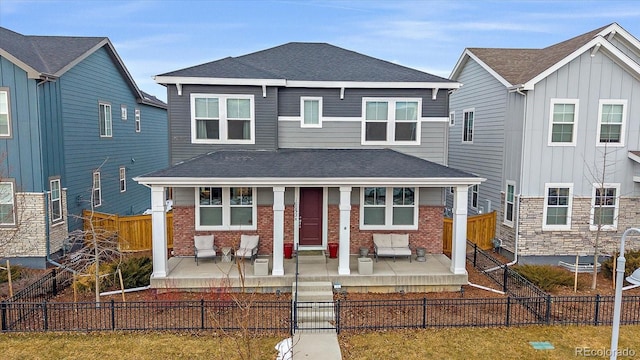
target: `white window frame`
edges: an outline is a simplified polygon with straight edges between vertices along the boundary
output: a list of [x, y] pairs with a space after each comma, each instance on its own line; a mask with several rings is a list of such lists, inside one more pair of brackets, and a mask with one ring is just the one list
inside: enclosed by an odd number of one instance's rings
[[122, 120], [126, 121], [128, 118], [127, 105], [123, 104], [121, 104], [121, 120]]
[[[544, 202], [543, 206], [543, 210], [542, 229], [552, 231], [564, 231], [571, 230], [572, 212], [573, 188], [573, 183], [545, 183]], [[569, 190], [567, 209], [567, 223], [563, 225], [553, 224], [547, 225], [548, 200], [549, 190], [551, 188], [568, 188]]]
[[[51, 223], [60, 223], [63, 219], [62, 195], [61, 182], [59, 178], [55, 178], [50, 180], [49, 194], [50, 196], [50, 205]], [[58, 206], [60, 210], [60, 214], [55, 214], [54, 209], [54, 203], [58, 202]], [[57, 197], [54, 197], [54, 190], [57, 186], [57, 193], [58, 193]]]
[[[515, 181], [507, 180], [505, 190], [505, 201], [503, 219], [503, 224], [510, 227], [514, 227], [515, 212], [516, 190], [516, 186]], [[509, 219], [507, 215], [508, 213], [508, 208], [511, 204], [511, 219]], [[510, 186], [512, 189], [512, 198], [509, 202], [509, 190]]]
[[[9, 196], [4, 196], [4, 194], [0, 194], [0, 203], [7, 205], [11, 205], [12, 211], [12, 221], [4, 223], [0, 222], [0, 227], [10, 227], [16, 225], [16, 212], [15, 189], [15, 185], [14, 181], [1, 181], [0, 184], [4, 185], [9, 184], [10, 192]], [[8, 201], [2, 201], [6, 199]], [[0, 220], [1, 222], [1, 217]]]
[[7, 119], [7, 133], [0, 133], [0, 138], [10, 138], [12, 135], [11, 130], [11, 108], [9, 90], [8, 88], [0, 88], [0, 95], [6, 103], [6, 109], [0, 108], [0, 115], [6, 115]]
[[[322, 128], [323, 112], [323, 97], [301, 97], [300, 104], [300, 124], [301, 128]], [[306, 101], [318, 101], [318, 124], [309, 124], [305, 123], [305, 111], [304, 106]]]
[[[612, 147], [623, 147], [625, 144], [625, 138], [627, 119], [627, 105], [628, 101], [625, 99], [599, 99], [598, 118], [596, 140], [596, 146], [605, 147], [603, 146]], [[620, 142], [601, 142], [600, 140], [602, 121], [602, 110], [604, 105], [622, 105], [623, 108], [622, 113], [622, 122], [620, 125]]]
[[119, 170], [119, 184], [120, 192], [126, 192], [127, 188], [126, 183], [126, 167], [120, 167]]
[[[113, 134], [113, 130], [112, 111], [111, 104], [104, 102], [99, 102], [99, 129], [100, 137], [107, 138], [111, 138]], [[103, 120], [102, 116], [104, 116], [104, 135], [102, 132], [102, 124]]]
[[[362, 97], [362, 108], [361, 139], [361, 145], [420, 145], [421, 141], [422, 103], [422, 98], [418, 97], [412, 98], [400, 98], [378, 97]], [[366, 141], [366, 126], [367, 122], [375, 122], [375, 120], [371, 120], [367, 121], [366, 116], [366, 106], [367, 102], [385, 102], [388, 104], [387, 109], [388, 113], [386, 122], [387, 128], [385, 141]], [[412, 141], [395, 141], [395, 126], [397, 122], [401, 123], [411, 121], [400, 120], [396, 121], [395, 117], [396, 105], [399, 102], [417, 102], [416, 125], [416, 140]]]
[[101, 172], [99, 171], [94, 171], [92, 175], [92, 191], [91, 196], [92, 206], [95, 207], [99, 207], [102, 205], [102, 201], [101, 180]]
[[[467, 109], [463, 109], [462, 132], [462, 137], [461, 139], [463, 144], [471, 144], [473, 143], [476, 118], [475, 117], [475, 108], [471, 108]], [[467, 133], [468, 133], [467, 128], [467, 114], [470, 114], [469, 113], [473, 114], [472, 124], [469, 135], [470, 135], [470, 139], [468, 138]]]
[[[550, 104], [550, 109], [548, 125], [549, 126], [548, 137], [548, 146], [574, 146], [576, 145], [579, 108], [579, 99], [551, 99]], [[572, 142], [552, 142], [553, 131], [554, 107], [556, 105], [565, 105], [567, 104], [574, 105], [574, 110], [572, 126], [573, 126], [572, 133]], [[569, 124], [567, 123], [557, 123], [560, 124]]]
[[620, 183], [606, 183], [602, 184], [598, 183], [593, 183], [590, 216], [590, 231], [597, 231], [598, 227], [595, 221], [595, 212], [596, 206], [595, 201], [596, 195], [596, 191], [601, 188], [613, 188], [616, 190], [615, 201], [615, 206], [601, 206], [604, 207], [614, 207], [613, 224], [609, 225], [602, 225], [600, 230], [607, 231], [617, 231], [617, 223], [619, 211], [620, 193]]
[[[231, 225], [230, 222], [231, 218], [230, 189], [237, 187], [246, 187], [244, 186], [236, 186], [226, 187], [207, 185], [196, 187], [194, 195], [195, 197], [195, 229], [199, 231], [214, 230], [257, 230], [257, 187], [251, 187], [252, 191], [252, 204], [247, 206], [251, 206], [252, 210], [252, 225]], [[200, 187], [218, 188], [222, 188], [222, 205], [214, 205], [222, 208], [222, 225], [218, 226], [206, 225], [200, 225], [200, 208], [205, 206], [200, 205]], [[233, 207], [238, 206], [243, 206], [241, 205], [233, 205]]]
[[451, 111], [449, 114], [449, 126], [451, 127], [455, 126], [455, 111]]
[[[192, 143], [205, 144], [255, 144], [255, 104], [254, 95], [246, 94], [211, 94], [195, 93], [190, 96], [191, 104], [191, 139]], [[219, 139], [197, 139], [197, 123], [195, 113], [195, 98], [217, 98], [219, 103]], [[238, 139], [228, 139], [227, 114], [227, 99], [250, 99], [250, 139], [246, 140]]]
[[135, 111], [135, 131], [136, 133], [140, 133], [141, 131], [141, 113], [139, 108], [136, 108]]
[[477, 183], [476, 185], [472, 185], [469, 190], [469, 197], [470, 197], [469, 201], [470, 209], [478, 211], [479, 199], [479, 186]]
[[[369, 186], [360, 188], [360, 230], [418, 230], [419, 206], [419, 187], [405, 186], [393, 186], [389, 187], [381, 186]], [[371, 187], [385, 187], [385, 225], [364, 225], [364, 216], [365, 204], [364, 206], [365, 188]], [[393, 225], [393, 211], [394, 207], [409, 207], [413, 207], [414, 211], [413, 225]], [[393, 205], [393, 188], [414, 188], [414, 205]], [[383, 205], [370, 205], [373, 206], [380, 207]]]

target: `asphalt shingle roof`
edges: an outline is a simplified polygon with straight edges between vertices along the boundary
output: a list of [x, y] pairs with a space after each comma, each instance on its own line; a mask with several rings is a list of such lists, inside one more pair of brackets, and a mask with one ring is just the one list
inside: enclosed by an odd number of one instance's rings
[[78, 37], [56, 36], [26, 36], [12, 31], [0, 26], [0, 47], [37, 71], [46, 74], [55, 74], [66, 66], [101, 42], [108, 39], [105, 37]]
[[226, 78], [253, 79], [282, 79], [300, 81], [356, 81], [379, 82], [451, 82], [451, 80], [351, 51], [326, 43], [312, 43], [293, 42], [238, 57], [228, 57], [215, 61], [159, 75], [161, 76]]
[[563, 59], [582, 46], [590, 41], [600, 32], [610, 25], [608, 25], [542, 49], [518, 49], [496, 48], [467, 48], [471, 52], [511, 84], [516, 85], [523, 84], [532, 79]]
[[388, 149], [280, 149], [278, 150], [220, 150], [199, 156], [159, 171], [144, 175], [142, 178], [268, 178], [474, 178], [478, 176], [469, 173]]

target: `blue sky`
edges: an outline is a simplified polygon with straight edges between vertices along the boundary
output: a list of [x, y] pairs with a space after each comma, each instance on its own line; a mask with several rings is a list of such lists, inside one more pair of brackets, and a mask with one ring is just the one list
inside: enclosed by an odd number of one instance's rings
[[0, 26], [27, 35], [108, 36], [140, 88], [162, 99], [166, 99], [165, 88], [154, 83], [154, 75], [231, 56], [237, 56], [293, 41], [324, 42], [442, 76], [448, 76], [465, 47], [505, 47], [538, 48], [550, 45], [614, 22], [618, 23], [636, 37], [640, 37], [640, 2], [634, 1], [397, 1], [203, 1], [142, 0], [138, 1], [66, 1], [0, 0]]

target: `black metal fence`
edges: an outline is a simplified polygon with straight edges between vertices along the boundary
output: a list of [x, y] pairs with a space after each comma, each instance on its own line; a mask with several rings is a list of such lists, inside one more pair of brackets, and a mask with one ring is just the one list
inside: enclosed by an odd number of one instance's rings
[[[302, 318], [297, 326], [298, 330], [333, 329], [338, 332], [408, 328], [520, 326], [527, 325], [612, 325], [614, 296], [555, 296], [524, 298], [476, 298], [373, 300], [339, 300], [322, 304], [298, 302], [298, 306], [316, 307], [324, 310], [310, 313], [309, 318]], [[0, 302], [0, 325], [3, 332], [80, 331], [98, 331], [121, 330], [128, 331], [183, 330], [207, 330], [244, 331], [252, 333], [290, 333], [294, 330], [292, 301], [256, 301], [247, 306], [235, 301], [166, 301], [118, 302], [113, 300], [97, 306], [94, 302], [80, 303], [58, 303], [52, 302], [26, 303]], [[623, 296], [621, 324], [640, 325], [640, 296]], [[539, 314], [530, 309], [542, 309]]]
[[25, 288], [16, 293], [10, 298], [5, 301], [11, 302], [37, 302], [46, 301], [56, 296], [61, 291], [72, 283], [72, 272], [58, 270], [54, 268], [39, 279]]

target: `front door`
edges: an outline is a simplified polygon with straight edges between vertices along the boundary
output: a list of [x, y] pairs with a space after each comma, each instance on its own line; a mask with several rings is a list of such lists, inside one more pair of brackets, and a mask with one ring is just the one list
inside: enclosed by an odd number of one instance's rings
[[299, 209], [300, 213], [299, 244], [301, 246], [322, 246], [322, 213], [323, 205], [322, 201], [323, 197], [323, 188], [300, 188], [300, 202]]

